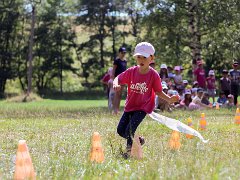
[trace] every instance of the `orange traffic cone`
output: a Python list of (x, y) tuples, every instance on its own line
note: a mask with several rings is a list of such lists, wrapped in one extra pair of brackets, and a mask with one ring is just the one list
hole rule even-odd
[(235, 120), (235, 124), (240, 124), (240, 112), (239, 108), (236, 109)]
[(199, 129), (200, 127), (200, 130), (206, 130), (207, 123), (205, 117), (205, 113), (201, 113), (200, 125)]
[[(188, 126), (192, 128), (193, 128), (193, 126), (192, 119), (190, 118), (188, 118), (187, 121)], [(192, 139), (194, 136), (190, 134), (186, 134), (186, 136), (188, 139)]]
[(169, 143), (169, 145), (170, 149), (175, 150), (176, 150), (180, 149), (181, 145), (180, 140), (180, 133), (179, 132), (174, 130), (172, 133)]
[(137, 159), (142, 159), (143, 157), (143, 153), (139, 138), (139, 136), (135, 135), (135, 137), (134, 137), (132, 146), (131, 151), (131, 156)]
[(20, 140), (18, 146), (16, 159), (16, 163), (14, 175), (14, 180), (32, 179), (36, 179), (35, 176), (34, 168), (32, 162), (28, 149), (27, 145), (25, 140)]
[(102, 147), (100, 134), (98, 132), (94, 132), (92, 138), (92, 145), (90, 155), (90, 160), (93, 161), (97, 162), (98, 163), (102, 163), (104, 160), (104, 156), (103, 149)]
[(220, 108), (219, 103), (216, 103), (216, 110), (219, 110)]

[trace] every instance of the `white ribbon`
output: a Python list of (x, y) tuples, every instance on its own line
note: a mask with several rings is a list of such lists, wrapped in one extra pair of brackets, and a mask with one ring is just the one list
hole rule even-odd
[(164, 116), (156, 113), (154, 112), (148, 115), (154, 120), (155, 120), (173, 130), (175, 130), (184, 133), (196, 136), (197, 137), (204, 143), (206, 143), (210, 140), (205, 140), (201, 134), (199, 132), (183, 123), (177, 120), (170, 118)]

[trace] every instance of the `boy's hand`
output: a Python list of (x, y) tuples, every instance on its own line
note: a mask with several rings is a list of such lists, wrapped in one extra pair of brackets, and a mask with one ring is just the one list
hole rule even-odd
[(170, 97), (170, 104), (173, 103), (178, 102), (180, 100), (180, 96), (178, 95), (174, 95)]
[(116, 91), (118, 91), (122, 88), (120, 87), (122, 86), (113, 84), (113, 89)]

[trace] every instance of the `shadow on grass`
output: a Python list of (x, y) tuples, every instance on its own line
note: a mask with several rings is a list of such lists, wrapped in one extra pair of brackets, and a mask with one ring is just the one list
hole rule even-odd
[(66, 92), (62, 93), (57, 91), (55, 92), (42, 92), (41, 91), (40, 96), (45, 99), (62, 100), (100, 100), (105, 99), (107, 98), (106, 93), (102, 90), (87, 90), (83, 91), (71, 92)]

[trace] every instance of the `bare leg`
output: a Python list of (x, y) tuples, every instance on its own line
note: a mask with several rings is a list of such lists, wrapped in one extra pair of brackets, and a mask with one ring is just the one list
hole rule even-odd
[(114, 107), (114, 112), (116, 115), (119, 111), (121, 98), (122, 91), (122, 87), (121, 90), (116, 92), (115, 94), (113, 103)]

